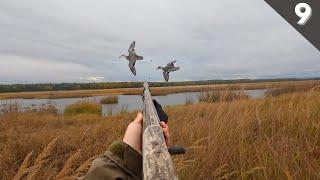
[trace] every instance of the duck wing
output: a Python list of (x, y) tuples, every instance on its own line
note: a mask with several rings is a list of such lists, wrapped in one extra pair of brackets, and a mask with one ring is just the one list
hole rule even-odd
[(180, 69), (180, 67), (173, 67), (169, 69), (168, 72), (171, 72), (176, 71)]
[(129, 51), (134, 51), (135, 46), (135, 42), (134, 40), (130, 46), (128, 51), (131, 52)]
[(135, 59), (138, 60), (143, 60), (143, 56), (141, 56), (135, 55)]
[(170, 67), (174, 67), (174, 63), (176, 63), (176, 60), (173, 61), (168, 63), (167, 66)]

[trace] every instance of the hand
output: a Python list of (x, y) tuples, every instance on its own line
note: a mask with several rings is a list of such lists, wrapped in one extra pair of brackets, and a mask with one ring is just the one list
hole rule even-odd
[[(124, 136), (123, 141), (141, 154), (142, 152), (142, 131), (143, 115), (142, 113), (138, 113), (134, 121), (129, 124), (127, 128)], [(167, 124), (163, 122), (161, 122), (160, 125), (162, 127), (163, 131), (167, 146), (170, 147), (171, 143), (171, 141), (169, 132), (169, 128)]]

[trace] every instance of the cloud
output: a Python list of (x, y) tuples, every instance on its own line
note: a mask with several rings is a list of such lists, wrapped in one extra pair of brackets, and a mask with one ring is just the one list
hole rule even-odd
[[(265, 2), (253, 0), (239, 1), (230, 1), (204, 0), (200, 2), (188, 0), (164, 0), (160, 1), (140, 0), (133, 1), (129, 0), (108, 1), (98, 0), (30, 0), (26, 1), (10, 0), (1, 0), (0, 5), (0, 82), (71, 82), (84, 81), (78, 77), (102, 76), (105, 81), (142, 81), (150, 79), (156, 81), (162, 80), (162, 74), (154, 69), (159, 65), (165, 65), (169, 60), (177, 59), (182, 69), (170, 76), (171, 81), (211, 79), (224, 79), (242, 77), (253, 77), (262, 78), (266, 77), (319, 76), (319, 70), (305, 72), (305, 69), (314, 68), (315, 64), (319, 64), (320, 53), (272, 9)], [(137, 76), (133, 77), (125, 60), (118, 60), (119, 55), (126, 53), (129, 45), (133, 40), (137, 40), (136, 47), (137, 54), (145, 56), (145, 61), (140, 61), (136, 63)], [(40, 66), (44, 69), (41, 75), (24, 72), (21, 65), (32, 60), (35, 67)], [(20, 57), (11, 65), (12, 71), (8, 72), (2, 64), (10, 59), (3, 57)], [(55, 64), (59, 64), (56, 68), (52, 68)]]
[(93, 77), (81, 78), (79, 79), (87, 81), (92, 82), (102, 82), (104, 79), (104, 77), (96, 76), (91, 76)]
[[(16, 56), (0, 56), (1, 61), (0, 62), (1, 71), (0, 72), (1, 81), (4, 83), (10, 83), (14, 82), (18, 83), (22, 83), (51, 82), (72, 82), (77, 81), (79, 75), (87, 75), (91, 74), (91, 70), (87, 67), (80, 64), (73, 63), (67, 62), (63, 62), (40, 59), (36, 59)], [(7, 81), (6, 79), (10, 79), (12, 81)]]

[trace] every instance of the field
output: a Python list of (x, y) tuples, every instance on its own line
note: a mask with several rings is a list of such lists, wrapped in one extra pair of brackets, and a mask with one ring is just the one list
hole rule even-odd
[[(230, 102), (222, 101), (211, 103), (204, 103), (192, 104), (169, 107), (165, 109), (170, 118), (169, 123), (174, 144), (186, 146), (188, 152), (184, 155), (174, 156), (174, 163), (180, 179), (319, 179), (320, 161), (320, 91), (315, 88), (311, 90), (275, 96), (270, 96), (259, 100), (245, 99), (235, 100)], [(81, 175), (85, 173), (92, 158), (104, 152), (110, 143), (115, 140), (121, 140), (126, 127), (134, 117), (135, 113), (123, 113), (118, 115), (103, 118), (97, 115), (86, 114), (65, 116), (47, 112), (37, 113), (10, 113), (0, 117), (0, 179), (10, 179), (15, 176), (27, 176), (33, 179), (44, 179), (69, 178)]]
[[(174, 93), (187, 92), (198, 92), (202, 91), (223, 90), (238, 90), (245, 89), (243, 90), (260, 89), (280, 88), (289, 87), (300, 87), (320, 85), (320, 80), (308, 80), (306, 81), (296, 81), (274, 82), (246, 83), (223, 84), (207, 85), (181, 86), (155, 87), (150, 89), (153, 95), (165, 95)], [(15, 98), (36, 99), (55, 99), (60, 98), (83, 97), (97, 96), (112, 95), (117, 95), (121, 94), (126, 95), (140, 95), (142, 92), (142, 88), (116, 88), (114, 89), (108, 89), (86, 90), (81, 90), (59, 91), (52, 91), (30, 92), (24, 92), (4, 93), (0, 93), (0, 99), (11, 99)]]

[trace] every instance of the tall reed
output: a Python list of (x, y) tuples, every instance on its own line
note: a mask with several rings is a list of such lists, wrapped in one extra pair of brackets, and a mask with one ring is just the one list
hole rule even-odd
[(118, 102), (118, 96), (107, 96), (103, 98), (100, 100), (101, 105), (102, 104), (117, 104)]
[[(227, 102), (221, 101), (214, 103), (202, 103), (169, 107), (165, 109), (169, 116), (169, 125), (173, 143), (188, 147), (185, 155), (173, 157), (175, 166), (180, 179), (318, 179), (320, 166), (320, 91), (311, 91), (286, 94), (281, 96), (258, 99), (244, 99)], [(135, 118), (135, 113), (123, 113), (115, 116), (103, 117), (87, 114), (82, 114), (74, 116), (57, 116), (53, 114), (33, 113), (26, 113), (6, 114), (0, 117), (0, 179), (12, 179), (19, 170), (19, 166), (25, 161), (39, 162), (43, 164), (34, 177), (38, 179), (46, 179), (50, 177), (56, 177), (64, 167), (68, 162), (71, 154), (81, 148), (81, 156), (76, 163), (69, 168), (64, 178), (77, 177), (85, 174), (95, 156), (102, 154), (114, 140), (121, 140), (126, 127)], [(61, 137), (57, 144), (56, 148), (49, 148), (52, 153), (45, 153), (37, 158), (25, 158), (33, 150), (35, 155), (42, 154), (45, 146), (57, 136)]]
[(201, 102), (208, 102), (208, 103), (224, 101), (229, 102), (235, 100), (240, 100), (247, 99), (250, 97), (242, 91), (232, 91), (228, 90), (226, 91), (219, 91), (201, 92), (198, 96), (198, 101)]

